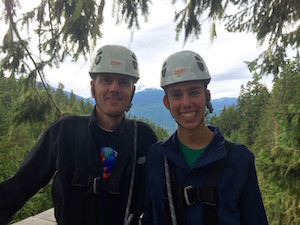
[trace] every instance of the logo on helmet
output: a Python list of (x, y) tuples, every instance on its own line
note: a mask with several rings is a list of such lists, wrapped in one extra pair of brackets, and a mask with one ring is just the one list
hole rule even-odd
[(187, 72), (187, 68), (177, 68), (173, 70), (173, 76), (178, 77), (179, 77), (186, 73)]
[(114, 61), (110, 59), (110, 65), (113, 66), (120, 66), (122, 63), (122, 61)]
[(109, 59), (107, 63), (108, 63), (108, 68), (114, 71), (120, 71), (125, 70), (125, 62), (122, 60)]

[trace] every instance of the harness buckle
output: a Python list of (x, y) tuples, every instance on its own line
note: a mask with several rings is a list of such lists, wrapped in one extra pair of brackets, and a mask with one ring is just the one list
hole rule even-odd
[(190, 206), (196, 203), (196, 200), (191, 200), (193, 199), (192, 194), (191, 190), (192, 192), (194, 188), (193, 186), (186, 186), (187, 187), (184, 187), (183, 191), (184, 193), (184, 197), (187, 205)]
[(93, 181), (93, 193), (95, 194), (99, 194), (101, 190), (101, 183), (102, 183), (101, 179), (102, 181), (101, 177), (95, 177)]

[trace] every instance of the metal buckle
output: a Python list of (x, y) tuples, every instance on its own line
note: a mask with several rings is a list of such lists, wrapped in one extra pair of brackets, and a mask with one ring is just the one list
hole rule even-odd
[(93, 193), (96, 194), (100, 193), (99, 187), (101, 186), (99, 185), (101, 181), (101, 178), (99, 177), (95, 177), (93, 183)]
[(187, 205), (190, 206), (196, 203), (196, 201), (192, 201), (191, 203), (189, 196), (188, 191), (194, 188), (193, 186), (187, 186), (183, 189), (184, 195), (184, 197)]

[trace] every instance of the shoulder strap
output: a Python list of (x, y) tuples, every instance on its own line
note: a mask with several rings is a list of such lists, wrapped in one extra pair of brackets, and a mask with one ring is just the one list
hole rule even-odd
[[(78, 122), (77, 126), (74, 130), (75, 132), (73, 149), (71, 158), (73, 158), (73, 165), (74, 171), (72, 180), (71, 185), (71, 196), (77, 196), (75, 197), (71, 197), (71, 205), (68, 207), (71, 207), (70, 212), (72, 213), (72, 217), (70, 219), (70, 224), (80, 224), (84, 223), (84, 210), (86, 195), (87, 188), (89, 184), (90, 184), (92, 180), (92, 176), (87, 171), (88, 166), (87, 163), (87, 156), (86, 152), (87, 144), (87, 134), (88, 120), (83, 120)], [(91, 213), (91, 217), (96, 215)]]
[(129, 225), (134, 215), (131, 213), (130, 212), (132, 197), (134, 183), (135, 173), (135, 168), (137, 160), (137, 122), (136, 120), (132, 120), (133, 126), (133, 160), (131, 176), (129, 192), (128, 191), (128, 196), (125, 213), (124, 224), (125, 225)]
[(225, 139), (226, 156), (220, 160), (218, 160), (215, 164), (211, 166), (210, 171), (201, 190), (202, 190), (202, 195), (207, 197), (207, 202), (202, 202), (202, 224), (205, 225), (214, 225), (218, 224), (217, 205), (217, 184), (221, 174), (223, 166), (228, 156), (230, 150), (233, 144), (233, 143)]
[(87, 156), (87, 134), (88, 120), (82, 120), (84, 121), (80, 121), (75, 129), (74, 145), (73, 154), (71, 157), (73, 157), (73, 164), (74, 172), (73, 176), (72, 185), (77, 186), (88, 186), (92, 179), (92, 176), (88, 173)]

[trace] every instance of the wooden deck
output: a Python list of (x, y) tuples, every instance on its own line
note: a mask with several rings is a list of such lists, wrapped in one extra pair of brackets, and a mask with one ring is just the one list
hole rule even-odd
[(14, 225), (55, 225), (57, 224), (55, 219), (54, 216), (54, 208), (50, 209), (34, 216), (30, 217), (18, 222), (13, 224)]

